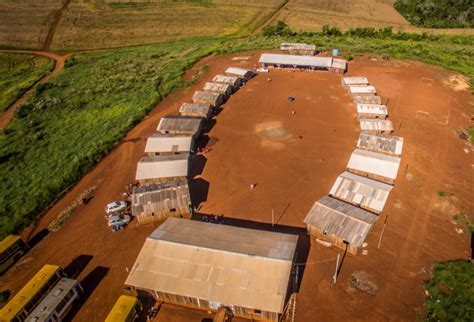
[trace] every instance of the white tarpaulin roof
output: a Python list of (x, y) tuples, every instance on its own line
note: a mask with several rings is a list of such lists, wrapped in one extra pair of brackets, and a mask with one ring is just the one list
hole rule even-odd
[(360, 126), (361, 130), (366, 131), (386, 131), (390, 132), (393, 131), (393, 125), (391, 121), (389, 120), (368, 119), (367, 119), (364, 119), (360, 120)]
[(138, 162), (136, 174), (136, 180), (156, 179), (160, 178), (181, 177), (186, 177), (188, 173), (188, 164), (189, 154), (174, 154), (170, 155), (148, 157), (144, 157)]
[(330, 191), (330, 195), (337, 198), (362, 207), (378, 212), (382, 211), (386, 202), (390, 192), (393, 188), (393, 186), (348, 172), (345, 172), (339, 175)]
[(357, 95), (358, 94), (376, 94), (376, 90), (374, 86), (370, 85), (364, 86), (351, 86), (351, 84), (348, 88), (350, 93), (353, 94)]
[(392, 179), (396, 179), (401, 159), (398, 157), (390, 156), (382, 154), (364, 150), (356, 149), (352, 154), (346, 168), (356, 170), (381, 176)]
[(177, 152), (190, 152), (192, 147), (193, 139), (193, 134), (169, 134), (155, 133), (150, 136), (147, 140), (145, 148), (145, 153), (154, 153)]
[(362, 114), (373, 114), (384, 115), (384, 116), (388, 115), (388, 110), (386, 105), (376, 104), (367, 104), (357, 103), (357, 113)]
[(320, 57), (308, 56), (294, 55), (272, 54), (265, 53), (260, 56), (259, 63), (270, 64), (288, 65), (291, 66), (295, 65), (297, 66), (330, 68), (332, 65), (332, 57)]
[(404, 139), (401, 137), (389, 135), (379, 134), (375, 134), (364, 132), (362, 132), (359, 137), (357, 147), (375, 152), (380, 152), (401, 155), (402, 153)]
[(368, 85), (369, 83), (367, 77), (343, 77), (342, 81), (344, 85), (348, 86), (351, 85)]
[(228, 226), (176, 218), (169, 218), (147, 238), (124, 284), (141, 289), (163, 292), (225, 304), (279, 313), (283, 312), (292, 264), (296, 248), (298, 237), (293, 235)]

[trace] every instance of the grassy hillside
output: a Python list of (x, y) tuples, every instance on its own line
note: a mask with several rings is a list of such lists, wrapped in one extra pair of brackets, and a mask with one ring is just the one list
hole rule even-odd
[(428, 0), (397, 0), (394, 6), (405, 18), (413, 24), (420, 27), (437, 28), (474, 28), (474, 2), (471, 0)]
[(3, 111), (13, 103), (18, 98), (22, 96), (27, 89), (44, 76), (53, 68), (54, 62), (48, 58), (34, 55), (22, 54), (0, 53), (0, 112)]

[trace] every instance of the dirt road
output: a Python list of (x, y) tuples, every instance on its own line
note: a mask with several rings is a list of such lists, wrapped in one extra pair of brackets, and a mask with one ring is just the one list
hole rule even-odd
[(62, 55), (45, 51), (14, 50), (0, 50), (0, 52), (15, 53), (33, 54), (47, 57), (54, 60), (55, 64), (53, 69), (50, 73), (39, 80), (35, 83), (26, 91), (24, 95), (17, 100), (3, 112), (0, 113), (0, 129), (6, 127), (10, 122), (14, 115), (14, 112), (17, 107), (25, 103), (27, 99), (32, 93), (34, 89), (37, 84), (47, 82), (50, 77), (54, 77), (58, 74), (64, 69), (65, 59), (73, 54)]
[[(374, 61), (363, 56), (350, 63), (349, 75), (366, 75), (384, 99), (388, 99), (390, 118), (394, 123), (397, 134), (406, 138), (400, 172), (385, 209), (368, 238), (367, 255), (345, 257), (336, 285), (331, 281), (338, 251), (313, 243), (306, 262), (300, 263), (302, 284), (297, 300), (296, 321), (373, 320), (415, 320), (421, 312), (424, 296), (422, 285), (427, 270), (433, 262), (453, 258), (468, 258), (470, 237), (451, 216), (460, 212), (473, 213), (473, 149), (468, 143), (459, 139), (455, 131), (468, 126), (470, 91), (456, 91), (448, 80), (452, 74), (439, 68), (414, 62)], [(193, 201), (199, 204), (199, 211), (258, 222), (272, 223), (272, 210), (277, 224), (304, 228), (303, 219), (315, 200), (327, 194), (338, 174), (343, 172), (359, 135), (354, 108), (348, 95), (341, 87), (339, 77), (325, 72), (299, 72), (274, 71), (259, 75), (242, 87), (224, 106), (207, 138), (210, 152), (192, 159), (192, 168), (195, 178), (191, 183)], [(133, 181), (137, 162), (143, 154), (146, 137), (153, 133), (161, 116), (176, 112), (181, 103), (189, 101), (193, 92), (229, 66), (253, 67), (260, 55), (254, 52), (250, 61), (232, 61), (231, 57), (249, 55), (238, 53), (233, 55), (206, 59), (202, 62), (208, 65), (200, 80), (191, 88), (175, 92), (161, 103), (105, 158), (68, 193), (31, 229), (24, 232), (24, 236), (34, 236), (41, 232), (56, 215), (67, 206), (87, 187), (97, 186), (96, 194), (88, 204), (80, 207), (59, 232), (49, 234), (16, 265), (0, 278), (0, 289), (10, 289), (14, 294), (45, 262), (67, 266), (79, 256), (78, 277), (91, 293), (74, 317), (75, 321), (102, 321), (123, 289), (125, 279), (146, 237), (157, 225), (137, 226), (133, 223), (123, 231), (113, 234), (106, 226), (103, 207), (106, 203), (120, 198), (125, 185)], [(199, 321), (210, 314), (164, 305), (157, 316), (158, 321)], [(351, 273), (363, 270), (379, 288), (373, 297), (349, 286)], [(376, 249), (386, 215), (388, 219), (380, 250)], [(294, 102), (287, 102), (290, 95), (296, 98)], [(417, 111), (430, 113), (423, 118)], [(438, 196), (439, 191), (446, 192), (446, 197)], [(256, 184), (255, 189), (249, 189), (250, 184)], [(421, 81), (422, 76), (432, 82)]]

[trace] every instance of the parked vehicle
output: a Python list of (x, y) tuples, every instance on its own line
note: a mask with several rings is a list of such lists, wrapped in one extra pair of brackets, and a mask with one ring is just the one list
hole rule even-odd
[(119, 226), (123, 226), (129, 223), (131, 219), (131, 218), (129, 215), (125, 215), (122, 214), (118, 215), (114, 215), (109, 217), (108, 224), (109, 227)]
[(266, 68), (264, 68), (260, 67), (262, 68), (257, 68), (256, 71), (258, 72), (267, 73), (270, 71)]
[(128, 206), (128, 203), (125, 201), (114, 201), (116, 202), (112, 202), (106, 205), (105, 210), (107, 214), (111, 214), (126, 210)]

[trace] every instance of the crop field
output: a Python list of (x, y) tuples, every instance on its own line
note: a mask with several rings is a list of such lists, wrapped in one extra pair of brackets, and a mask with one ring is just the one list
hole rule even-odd
[(0, 0), (0, 45), (3, 47), (10, 47), (12, 46), (26, 48), (41, 48), (44, 43), (53, 17), (55, 13), (61, 6), (61, 0)]
[(445, 34), (474, 34), (474, 29), (425, 29), (412, 26), (398, 11), (393, 8), (394, 1), (388, 0), (383, 1), (375, 0), (338, 0), (334, 1), (328, 0), (295, 0), (290, 2), (280, 13), (277, 19), (282, 20), (289, 24), (293, 29), (301, 31), (320, 31), (323, 25), (327, 25), (336, 26), (342, 30), (347, 30), (351, 28), (366, 27), (380, 28), (391, 26), (396, 30), (410, 31), (415, 32), (425, 32)]
[(40, 56), (25, 54), (0, 53), (0, 82), (0, 93), (2, 93), (0, 97), (0, 113), (8, 107), (28, 89), (36, 82), (48, 73), (53, 68), (53, 61), (47, 58)]
[(103, 48), (163, 42), (172, 40), (202, 36), (222, 36), (246, 34), (252, 31), (257, 25), (275, 10), (267, 7), (205, 4), (195, 3), (181, 3), (134, 3), (94, 4), (90, 3), (82, 4), (74, 3), (70, 5), (57, 29), (52, 48), (61, 50), (94, 48), (95, 47)]
[(110, 52), (78, 55), (66, 62), (65, 70), (42, 86), (42, 91), (36, 91), (27, 104), (18, 108), (14, 119), (0, 135), (0, 180), (2, 184), (0, 188), (0, 237), (29, 223), (42, 211), (49, 206), (113, 147), (115, 143), (165, 95), (177, 87), (185, 85), (179, 76), (198, 59), (208, 53), (215, 40), (189, 41), (149, 46), (136, 49), (123, 49)]

